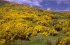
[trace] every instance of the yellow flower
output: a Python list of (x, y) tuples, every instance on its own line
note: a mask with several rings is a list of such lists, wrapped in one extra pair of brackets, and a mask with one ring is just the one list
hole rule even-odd
[(1, 43), (5, 43), (5, 39), (1, 39), (0, 42)]
[(40, 30), (39, 29), (39, 31), (40, 31)]
[(33, 30), (33, 34), (36, 35), (37, 35), (37, 31), (35, 30)]
[(48, 36), (47, 34), (46, 36)]
[(58, 45), (60, 45), (59, 43)]
[(25, 37), (28, 38), (28, 36)]
[(62, 43), (62, 41), (59, 42)]

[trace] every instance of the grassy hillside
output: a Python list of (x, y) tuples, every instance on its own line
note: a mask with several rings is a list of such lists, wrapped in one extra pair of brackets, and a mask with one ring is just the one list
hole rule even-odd
[(59, 12), (48, 10), (41, 9), (33, 7), (27, 6), (29, 5), (23, 5), (25, 4), (21, 5), (16, 3), (6, 2), (4, 2), (4, 1), (0, 3), (0, 45), (68, 45), (69, 44), (70, 45), (70, 12), (62, 12), (64, 11)]

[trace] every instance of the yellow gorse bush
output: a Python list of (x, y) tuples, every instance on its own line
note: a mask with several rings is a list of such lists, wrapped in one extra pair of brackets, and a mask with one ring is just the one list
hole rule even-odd
[(52, 35), (57, 35), (59, 33), (54, 29), (52, 30), (51, 30), (48, 32)]
[(70, 45), (70, 37), (69, 36), (64, 39), (63, 37), (59, 43), (59, 45)]

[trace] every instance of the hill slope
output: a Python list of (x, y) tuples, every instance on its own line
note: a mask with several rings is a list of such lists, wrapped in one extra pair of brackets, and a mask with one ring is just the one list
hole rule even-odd
[[(0, 15), (4, 17), (1, 19), (0, 20), (0, 45), (4, 45), (2, 44), (7, 45), (12, 45), (10, 44), (15, 45), (52, 45), (50, 44), (54, 45), (58, 45), (57, 44), (63, 45), (70, 44), (70, 12), (59, 12), (48, 10), (41, 9), (33, 7), (27, 6), (29, 5), (23, 5), (25, 4), (22, 5), (15, 3), (4, 2), (6, 1), (2, 2), (1, 1), (0, 8)], [(65, 39), (64, 41), (62, 40)], [(66, 41), (69, 40), (68, 42)]]

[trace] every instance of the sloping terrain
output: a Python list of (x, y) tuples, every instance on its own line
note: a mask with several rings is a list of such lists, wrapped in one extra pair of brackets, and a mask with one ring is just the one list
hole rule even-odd
[[(6, 1), (3, 2), (3, 0), (0, 4), (0, 15), (4, 16), (2, 17), (4, 18), (0, 19), (0, 44), (3, 45), (3, 44), (6, 45), (52, 45), (50, 44), (55, 45), (61, 44), (59, 45), (65, 45), (69, 44), (70, 45), (70, 16), (70, 12), (59, 12), (48, 10), (50, 11), (46, 10), (37, 8), (28, 6), (29, 5), (22, 5), (15, 3), (4, 2)], [(68, 40), (69, 43), (67, 43), (67, 41), (68, 39), (69, 41)], [(59, 36), (60, 38), (61, 40), (59, 40)], [(63, 41), (64, 38), (66, 40)]]

